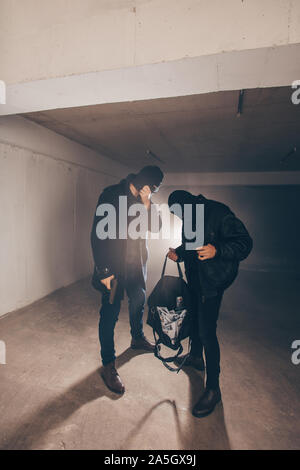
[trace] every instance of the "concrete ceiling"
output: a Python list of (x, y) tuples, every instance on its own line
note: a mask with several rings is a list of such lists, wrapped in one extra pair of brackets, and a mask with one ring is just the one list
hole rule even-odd
[[(146, 164), (158, 164), (167, 172), (214, 172), (300, 170), (300, 105), (291, 104), (291, 87), (280, 87), (245, 90), (242, 115), (237, 117), (239, 91), (228, 91), (172, 98), (88, 106), (23, 114), (23, 116), (73, 140), (92, 148), (112, 159), (137, 169)], [(297, 149), (296, 153), (287, 156), (295, 146)], [(147, 154), (147, 150), (151, 151), (155, 156)]]

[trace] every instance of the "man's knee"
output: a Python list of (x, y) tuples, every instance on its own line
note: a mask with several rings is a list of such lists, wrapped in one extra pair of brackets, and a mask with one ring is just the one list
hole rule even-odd
[(134, 305), (136, 309), (141, 309), (144, 307), (146, 299), (146, 294), (144, 289), (142, 288), (137, 288), (132, 294), (130, 297), (129, 301)]
[(146, 300), (146, 294), (144, 289), (140, 289), (138, 295), (138, 302), (142, 305), (144, 305)]
[(204, 328), (203, 329), (200, 333), (200, 338), (203, 345), (204, 346), (208, 346), (216, 341), (217, 341), (216, 327), (215, 326), (212, 326)]
[(111, 304), (107, 303), (104, 303), (101, 308), (99, 313), (100, 315), (100, 321), (105, 321), (107, 320), (114, 323), (117, 321), (119, 313), (120, 307), (120, 305)]

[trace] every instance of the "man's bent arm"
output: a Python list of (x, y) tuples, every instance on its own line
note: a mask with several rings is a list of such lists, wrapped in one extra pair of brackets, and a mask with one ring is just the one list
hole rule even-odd
[[(109, 277), (115, 274), (112, 270), (110, 261), (108, 258), (109, 251), (106, 248), (108, 239), (103, 240), (99, 239), (96, 232), (96, 228), (98, 223), (104, 216), (99, 216), (95, 214), (91, 234), (91, 244), (94, 261), (99, 279), (104, 279)], [(103, 192), (100, 196), (98, 202), (97, 207), (101, 204), (110, 202)]]
[(234, 259), (241, 261), (246, 258), (252, 250), (253, 242), (246, 228), (242, 222), (230, 211), (223, 219), (221, 224), (220, 231), (220, 241), (216, 245), (217, 252), (217, 256), (226, 259)]

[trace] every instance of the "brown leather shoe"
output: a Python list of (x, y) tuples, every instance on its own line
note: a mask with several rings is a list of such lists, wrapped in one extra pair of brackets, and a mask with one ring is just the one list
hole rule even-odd
[(112, 362), (104, 366), (101, 372), (101, 375), (105, 383), (110, 390), (114, 392), (119, 394), (123, 394), (125, 391), (125, 387), (121, 380), (121, 379), (115, 367), (115, 364), (116, 363)]
[(141, 349), (146, 351), (153, 352), (155, 351), (155, 347), (154, 344), (150, 343), (147, 339), (146, 337), (142, 337), (137, 339), (132, 339), (131, 344), (131, 348), (134, 349)]

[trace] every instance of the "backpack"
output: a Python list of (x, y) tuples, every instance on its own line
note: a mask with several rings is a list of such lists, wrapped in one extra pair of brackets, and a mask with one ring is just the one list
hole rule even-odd
[[(183, 351), (181, 341), (190, 336), (190, 323), (191, 307), (189, 291), (186, 282), (184, 281), (182, 271), (178, 262), (177, 265), (179, 277), (165, 275), (165, 272), (168, 256), (166, 255), (160, 280), (158, 282), (154, 288), (148, 299), (148, 313), (147, 324), (152, 327), (155, 344), (155, 356), (163, 362), (164, 366), (170, 370), (178, 373), (184, 364), (183, 361), (178, 368), (170, 367), (169, 363), (174, 361)], [(177, 352), (174, 356), (163, 358), (160, 353), (161, 345), (166, 346)]]

